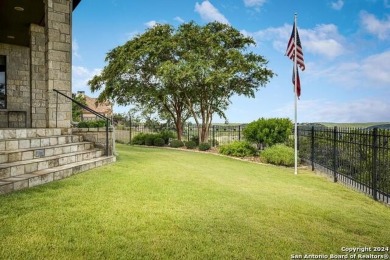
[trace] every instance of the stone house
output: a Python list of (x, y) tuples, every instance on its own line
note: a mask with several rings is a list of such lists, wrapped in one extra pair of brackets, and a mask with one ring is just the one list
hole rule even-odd
[[(63, 96), (72, 97), (71, 73), (72, 63), (72, 13), (82, 0), (0, 0), (0, 154), (0, 194), (67, 177), (71, 175), (115, 160), (115, 156), (110, 156), (113, 143), (108, 141), (108, 133), (81, 131), (76, 131), (71, 128), (72, 110), (71, 100)], [(59, 91), (64, 95), (59, 95), (55, 90)], [(99, 143), (104, 149), (100, 149)]]
[[(87, 94), (86, 96), (84, 91), (78, 91), (76, 96), (81, 96), (85, 98), (86, 106), (87, 106), (100, 114), (105, 116), (109, 118), (113, 115), (113, 106), (111, 102), (107, 101), (101, 104), (97, 103), (97, 99), (95, 98), (89, 97)], [(100, 119), (95, 115), (87, 110), (82, 110), (81, 121), (88, 120), (93, 120)]]

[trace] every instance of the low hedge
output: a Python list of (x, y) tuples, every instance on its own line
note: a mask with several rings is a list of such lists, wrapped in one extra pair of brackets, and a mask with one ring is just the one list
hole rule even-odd
[(140, 133), (133, 137), (131, 144), (139, 145), (156, 146), (163, 146), (167, 144), (169, 139), (172, 135), (168, 132), (163, 132), (161, 133)]
[(230, 156), (241, 157), (253, 156), (257, 154), (257, 149), (255, 148), (249, 143), (245, 141), (236, 141), (229, 144), (223, 145), (219, 147), (219, 153)]
[(163, 138), (159, 137), (158, 137), (154, 139), (153, 144), (155, 146), (159, 146), (161, 147), (165, 145), (165, 142)]
[(171, 140), (170, 145), (170, 147), (175, 148), (179, 148), (184, 146), (184, 143), (182, 141), (174, 139), (175, 140)]
[(202, 151), (206, 151), (210, 149), (211, 147), (212, 146), (208, 143), (200, 143), (198, 149), (198, 150)]
[(92, 128), (105, 127), (106, 125), (106, 121), (104, 120), (89, 120), (85, 121), (82, 121), (77, 124), (77, 127), (80, 128)]
[(289, 166), (294, 166), (295, 160), (295, 156), (294, 149), (283, 144), (278, 144), (267, 148), (263, 151), (261, 152), (260, 156), (263, 161), (267, 163), (278, 165), (286, 166), (291, 167)]
[(196, 148), (197, 145), (195, 141), (190, 140), (190, 141), (185, 142), (185, 145), (187, 149), (192, 149)]

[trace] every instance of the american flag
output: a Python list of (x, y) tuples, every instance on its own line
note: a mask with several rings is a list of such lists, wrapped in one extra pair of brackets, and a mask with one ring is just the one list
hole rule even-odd
[[(296, 86), (297, 92), (296, 94), (298, 98), (298, 100), (301, 94), (301, 88), (299, 74), (298, 69), (296, 69), (297, 77), (297, 82)], [(292, 82), (294, 85), (294, 93), (295, 91), (295, 77), (294, 68), (293, 70), (292, 78)]]
[(295, 35), (295, 30), (297, 30), (296, 33), (297, 38), (296, 41), (296, 45), (297, 60), (296, 58), (297, 64), (302, 71), (306, 70), (305, 69), (304, 59), (303, 54), (301, 43), (298, 32), (298, 30), (296, 27), (295, 22), (294, 24), (291, 36), (287, 47), (286, 54), (290, 59), (294, 61), (294, 57), (295, 53), (294, 51), (295, 47), (295, 39), (294, 41)]

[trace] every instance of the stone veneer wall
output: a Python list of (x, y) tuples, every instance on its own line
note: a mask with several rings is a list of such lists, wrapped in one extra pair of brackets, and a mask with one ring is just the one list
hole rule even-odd
[(46, 112), (46, 66), (45, 53), (46, 43), (45, 28), (31, 23), (30, 28), (30, 38), (31, 60), (31, 115), (32, 121), (31, 123), (33, 128), (46, 127), (46, 123), (48, 119)]
[[(0, 43), (0, 55), (6, 55), (6, 64), (7, 68), (6, 75), (7, 101), (7, 109), (0, 109), (0, 128), (8, 128), (8, 115), (10, 120), (10, 127), (30, 127), (29, 123), (30, 121), (30, 52), (28, 47), (18, 46)], [(20, 112), (8, 112), (10, 111), (22, 111)]]
[(46, 68), (46, 75), (47, 89), (46, 95), (47, 101), (46, 108), (48, 119), (48, 123), (47, 127), (69, 127), (71, 120), (71, 102), (63, 97), (59, 97), (58, 111), (62, 111), (60, 113), (56, 113), (57, 107), (56, 103), (57, 99), (57, 95), (52, 90), (56, 89), (71, 97), (71, 90), (71, 40), (72, 0), (44, 0), (45, 4), (46, 44), (46, 59), (47, 63)]
[(0, 128), (15, 127), (31, 127), (35, 128), (50, 127), (50, 128), (57, 127), (65, 128), (70, 127), (71, 117), (71, 102), (61, 96), (58, 97), (58, 106), (57, 103), (57, 95), (52, 89), (56, 89), (71, 97), (72, 92), (71, 85), (71, 40), (72, 0), (42, 0), (45, 4), (45, 27), (33, 24), (30, 25), (30, 47), (5, 44), (0, 43), (0, 55), (6, 55), (7, 69), (6, 75), (7, 81), (7, 109), (0, 110)]
[[(75, 128), (71, 129), (71, 130), (73, 134), (82, 135), (84, 140), (92, 142), (96, 143), (95, 144), (95, 146), (105, 149), (106, 145), (106, 129), (105, 127), (103, 128)], [(113, 133), (113, 128), (109, 127), (108, 137), (109, 145), (109, 155), (113, 155), (114, 146)]]

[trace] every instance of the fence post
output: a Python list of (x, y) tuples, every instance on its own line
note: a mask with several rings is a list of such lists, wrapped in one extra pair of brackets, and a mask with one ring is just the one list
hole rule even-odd
[(212, 126), (213, 135), (212, 146), (215, 147), (216, 146), (215, 141), (215, 125)]
[(333, 132), (333, 166), (334, 178), (334, 182), (337, 182), (337, 154), (336, 156), (337, 151), (336, 147), (337, 143), (337, 126), (335, 126)]
[(238, 140), (241, 141), (241, 125), (239, 125), (238, 128)]
[(311, 161), (312, 171), (316, 170), (315, 169), (314, 164), (314, 158), (315, 160), (314, 156), (315, 152), (314, 151), (314, 126), (312, 126), (311, 131)]
[(187, 127), (187, 141), (190, 141), (190, 135), (189, 130), (190, 132), (190, 126), (188, 122)]
[(373, 131), (372, 148), (373, 146), (372, 167), (372, 193), (374, 200), (378, 200), (377, 193), (377, 181), (378, 169), (377, 165), (378, 153), (378, 128), (374, 128)]
[(132, 134), (132, 125), (131, 116), (129, 116), (129, 144), (131, 144)]
[(300, 147), (300, 142), (299, 141), (300, 137), (299, 139), (300, 132), (300, 128), (298, 125), (296, 131), (297, 129), (297, 136), (296, 134), (297, 140), (297, 151), (301, 150), (299, 149)]

